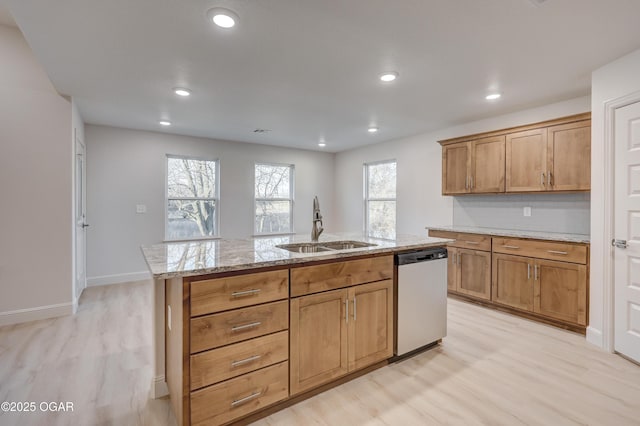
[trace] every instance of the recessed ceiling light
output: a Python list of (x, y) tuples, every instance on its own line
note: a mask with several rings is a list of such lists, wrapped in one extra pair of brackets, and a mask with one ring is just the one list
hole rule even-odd
[(500, 98), (501, 96), (501, 94), (499, 93), (492, 93), (494, 94), (490, 94), (485, 97), (486, 100), (495, 100)]
[(372, 126), (368, 128), (368, 132), (370, 133), (374, 133), (378, 132), (379, 129), (376, 127)]
[(395, 80), (398, 76), (399, 75), (397, 72), (393, 71), (391, 72), (386, 72), (380, 75), (380, 80), (383, 82), (391, 82)]
[(326, 143), (324, 142), (319, 142), (318, 145), (320, 147), (325, 147), (326, 145)]
[(213, 8), (207, 11), (207, 15), (208, 19), (218, 26), (226, 29), (234, 27), (238, 21), (238, 15), (232, 11), (228, 9), (222, 8)]
[(185, 88), (174, 88), (173, 90), (175, 94), (179, 96), (186, 97), (190, 95), (191, 94), (190, 90), (189, 90)]
[(165, 120), (161, 120), (160, 122), (159, 120), (159, 124), (162, 126), (170, 126), (172, 123), (169, 121)]

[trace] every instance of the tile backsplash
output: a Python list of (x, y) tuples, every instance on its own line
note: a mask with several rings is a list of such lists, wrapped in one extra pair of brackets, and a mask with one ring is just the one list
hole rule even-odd
[[(569, 193), (567, 194), (515, 194), (493, 195), (470, 195), (454, 197), (453, 208), (453, 225), (537, 231), (585, 234), (590, 234), (590, 193)], [(531, 216), (526, 218), (523, 214), (524, 207), (531, 207)]]

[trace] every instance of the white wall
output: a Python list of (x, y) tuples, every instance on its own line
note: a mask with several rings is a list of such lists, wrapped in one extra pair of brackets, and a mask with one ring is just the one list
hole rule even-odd
[(606, 271), (605, 259), (611, 259), (612, 252), (610, 241), (613, 236), (605, 225), (608, 210), (612, 208), (611, 203), (607, 204), (605, 196), (605, 177), (612, 183), (613, 175), (605, 176), (605, 162), (610, 160), (605, 149), (605, 104), (640, 90), (640, 49), (595, 71), (592, 76), (592, 151), (591, 206), (591, 259), (589, 327), (587, 331), (587, 341), (612, 351), (612, 320), (610, 316), (613, 311), (611, 306), (612, 296), (609, 291), (612, 287), (612, 276)]
[(0, 201), (0, 321), (0, 325), (70, 313), (72, 309), (72, 180), (71, 103), (56, 92), (18, 29), (0, 25), (0, 115)]
[[(295, 188), (294, 226), (297, 233), (309, 233), (311, 228), (312, 202), (314, 195), (319, 196), (326, 232), (335, 229), (336, 218), (333, 212), (334, 168), (334, 154), (191, 137), (102, 126), (86, 125), (87, 158), (87, 197), (88, 237), (87, 268), (90, 285), (127, 281), (147, 277), (147, 269), (139, 246), (163, 242), (165, 226), (165, 198), (166, 154), (195, 156), (220, 160), (220, 235), (225, 238), (245, 238), (253, 234), (254, 162), (269, 162), (295, 164)], [(146, 204), (147, 214), (135, 214), (136, 204)]]
[(397, 180), (397, 229), (398, 233), (424, 234), (426, 226), (451, 225), (453, 220), (453, 197), (441, 195), (442, 154), (439, 140), (532, 123), (590, 111), (590, 97), (582, 97), (571, 100), (452, 127), (438, 131), (339, 153), (336, 156), (336, 180), (340, 186), (336, 190), (336, 216), (339, 220), (338, 230), (360, 230), (364, 228), (363, 211), (363, 163), (389, 159), (396, 159), (398, 163)]

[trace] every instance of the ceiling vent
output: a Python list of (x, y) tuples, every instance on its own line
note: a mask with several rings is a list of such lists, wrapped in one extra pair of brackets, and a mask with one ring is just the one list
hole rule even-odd
[(252, 131), (255, 133), (264, 133), (269, 132), (272, 130), (266, 129), (258, 128)]

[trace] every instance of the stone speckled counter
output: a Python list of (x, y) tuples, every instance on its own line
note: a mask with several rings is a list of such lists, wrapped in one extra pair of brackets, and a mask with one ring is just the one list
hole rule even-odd
[(423, 248), (441, 246), (452, 240), (423, 236), (399, 235), (393, 240), (371, 238), (359, 233), (321, 234), (320, 242), (352, 240), (375, 244), (369, 247), (328, 251), (315, 253), (293, 253), (275, 246), (282, 244), (311, 242), (309, 235), (294, 235), (250, 238), (246, 239), (223, 239), (165, 243), (142, 247), (142, 252), (154, 279), (162, 279), (236, 271), (282, 265), (290, 265), (315, 261), (347, 258), (357, 256), (400, 252)]
[(555, 241), (574, 243), (590, 243), (590, 235), (576, 234), (558, 233), (539, 231), (512, 230), (504, 229), (462, 226), (427, 226), (427, 230), (454, 232), (477, 234), (507, 237)]

